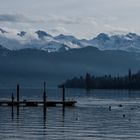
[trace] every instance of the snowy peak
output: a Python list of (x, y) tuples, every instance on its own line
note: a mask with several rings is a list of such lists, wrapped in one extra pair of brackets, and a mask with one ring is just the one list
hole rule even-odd
[(77, 48), (84, 47), (84, 46), (80, 40), (73, 36), (60, 34), (61, 35), (56, 36), (54, 39), (63, 43), (71, 47), (72, 48)]
[(31, 32), (21, 31), (16, 33), (14, 32), (6, 31), (1, 28), (0, 29), (0, 43), (3, 47), (4, 46), (10, 50), (17, 50), (26, 48), (30, 48), (44, 50), (50, 52), (62, 51), (60, 52), (71, 50), (69, 49), (81, 48), (89, 46), (93, 46), (101, 50), (122, 50), (132, 52), (139, 52), (140, 54), (140, 36), (135, 33), (129, 33), (125, 35), (109, 35), (105, 33), (101, 33), (92, 39), (91, 40), (83, 39), (79, 39), (75, 37), (74, 36), (61, 34), (55, 37), (45, 31), (41, 30), (39, 30)]
[(38, 38), (43, 39), (46, 37), (52, 37), (52, 36), (44, 31), (40, 30), (39, 30), (35, 32), (38, 36)]
[(69, 40), (67, 41), (77, 40), (74, 36), (66, 35), (61, 34), (57, 36), (56, 35), (55, 39), (60, 40)]
[[(54, 41), (51, 41), (46, 44), (47, 48), (45, 47), (42, 48), (42, 50), (47, 50), (49, 52), (56, 52), (63, 49), (63, 51), (65, 47), (65, 50), (68, 50), (70, 49), (69, 46), (66, 45), (62, 43)], [(67, 48), (68, 49), (66, 49), (66, 48)]]
[(128, 37), (131, 38), (137, 38), (139, 36), (135, 33), (129, 33), (125, 35)]
[(103, 33), (101, 33), (95, 38), (98, 40), (102, 41), (106, 41), (110, 40), (110, 38), (107, 34)]
[(134, 33), (129, 33), (125, 35), (114, 35), (110, 36), (104, 33), (99, 34), (97, 37), (96, 37), (91, 40), (89, 40), (90, 45), (94, 46), (102, 50), (122, 50), (132, 52), (132, 51), (135, 52), (140, 52), (140, 36)]
[(7, 33), (8, 33), (8, 32), (1, 28), (0, 27), (0, 31), (2, 34)]
[(23, 37), (25, 36), (27, 32), (23, 31), (19, 32), (21, 33), (17, 33), (18, 36)]

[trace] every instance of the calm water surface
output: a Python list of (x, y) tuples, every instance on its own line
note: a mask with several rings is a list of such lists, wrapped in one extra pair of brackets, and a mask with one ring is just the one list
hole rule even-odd
[[(66, 91), (67, 99), (73, 99), (77, 100), (76, 107), (66, 108), (64, 114), (61, 107), (48, 108), (45, 116), (43, 112), (43, 107), (20, 107), (18, 112), (16, 106), (14, 109), (12, 114), (11, 107), (0, 107), (0, 139), (5, 140), (45, 140), (43, 139), (50, 140), (113, 140), (111, 139), (120, 140), (140, 140), (140, 91), (130, 91), (132, 92), (124, 91), (102, 90), (95, 90), (87, 93), (86, 91), (82, 90), (76, 90), (70, 89)], [(42, 90), (38, 88), (32, 89), (25, 88), (21, 90), (21, 95), (23, 100), (26, 99), (32, 100), (35, 99), (42, 100)], [(61, 90), (57, 89), (48, 89), (47, 94), (50, 100), (54, 99), (61, 100)], [(1, 100), (10, 98), (12, 90), (15, 94), (15, 89), (8, 89), (0, 88), (0, 98)], [(122, 107), (118, 106), (122, 103)], [(109, 106), (111, 106), (111, 110), (109, 110)]]

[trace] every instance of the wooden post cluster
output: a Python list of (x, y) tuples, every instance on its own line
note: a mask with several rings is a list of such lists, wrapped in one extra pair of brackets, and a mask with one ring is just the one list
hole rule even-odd
[(16, 94), (16, 100), (14, 99), (14, 95), (12, 92), (11, 99), (10, 101), (0, 101), (0, 106), (10, 106), (14, 107), (13, 106), (17, 107), (17, 109), (18, 111), (20, 106), (32, 107), (36, 107), (40, 105), (43, 105), (44, 109), (44, 111), (46, 111), (46, 107), (54, 107), (58, 105), (62, 105), (63, 109), (64, 108), (67, 106), (75, 106), (73, 105), (77, 102), (75, 101), (66, 101), (65, 98), (65, 88), (64, 84), (61, 88), (62, 88), (62, 100), (60, 101), (55, 100), (53, 101), (48, 101), (46, 97), (47, 97), (46, 94), (46, 82), (44, 82), (44, 88), (43, 95), (42, 99), (43, 97), (42, 101), (35, 100), (35, 101), (20, 100), (20, 87), (21, 86), (17, 85)]

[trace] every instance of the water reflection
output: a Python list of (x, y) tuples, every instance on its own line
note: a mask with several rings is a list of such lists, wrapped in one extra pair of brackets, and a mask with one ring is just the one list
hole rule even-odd
[(19, 106), (17, 106), (17, 118), (19, 118)]
[(13, 122), (14, 116), (14, 107), (12, 105), (11, 114), (12, 120)]
[(65, 119), (65, 107), (63, 107), (62, 110), (62, 127), (64, 127)]
[(46, 121), (46, 106), (44, 106), (43, 109), (43, 119), (45, 123)]

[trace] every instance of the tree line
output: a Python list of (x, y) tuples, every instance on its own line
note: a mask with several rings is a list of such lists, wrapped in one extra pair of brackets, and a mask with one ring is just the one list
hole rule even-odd
[[(63, 84), (64, 84), (66, 88), (81, 88), (89, 90), (92, 89), (140, 89), (140, 71), (137, 72), (132, 74), (131, 70), (129, 68), (128, 74), (124, 76), (114, 76), (110, 75), (98, 76), (91, 75), (90, 73), (86, 73), (85, 76), (75, 77), (74, 77), (71, 79), (66, 80)], [(61, 86), (60, 84), (59, 88)]]

